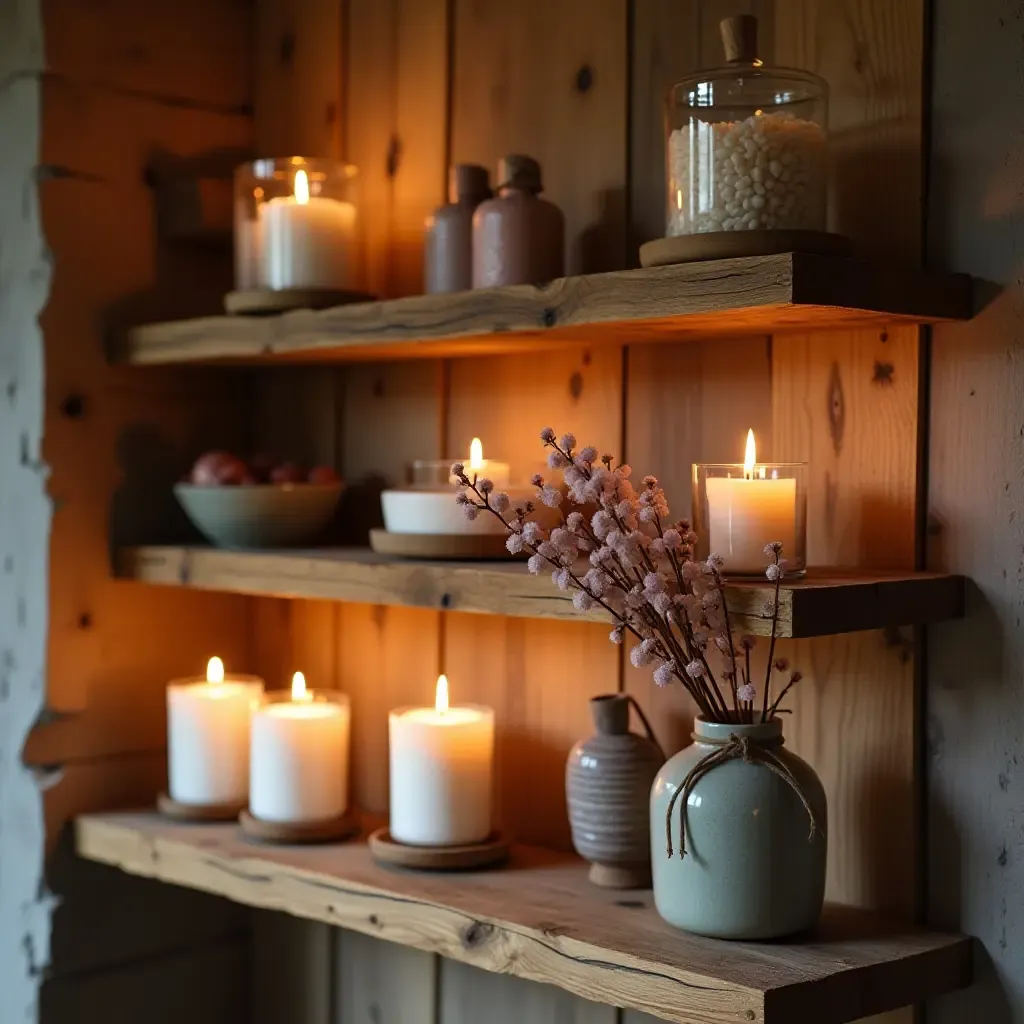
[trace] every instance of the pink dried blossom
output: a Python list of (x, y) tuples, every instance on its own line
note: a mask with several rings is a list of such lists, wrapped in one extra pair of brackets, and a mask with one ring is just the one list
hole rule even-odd
[(745, 652), (749, 652), (756, 647), (756, 638), (750, 634), (744, 635), (740, 638), (739, 645)]
[(651, 572), (645, 575), (643, 582), (645, 590), (652, 594), (664, 591), (665, 587), (665, 581), (659, 573)]
[(542, 529), (536, 521), (529, 520), (522, 525), (522, 536), (525, 543), (533, 545), (544, 539)]
[(616, 468), (616, 473), (618, 473), (623, 480), (628, 480), (632, 473), (631, 465), (623, 464)]
[(589, 465), (594, 463), (598, 457), (598, 450), (593, 446), (585, 446), (578, 452), (577, 459)]
[(540, 439), (544, 442), (548, 444), (554, 441), (555, 437), (555, 431), (550, 427), (544, 427), (540, 433)]
[(463, 514), (467, 520), (474, 521), (478, 516), (480, 510), (473, 504), (463, 505), (462, 508)]
[(782, 579), (784, 574), (783, 569), (778, 564), (772, 563), (766, 567), (766, 576), (769, 581), (776, 582)]
[(519, 554), (523, 551), (524, 547), (523, 539), (521, 535), (517, 533), (510, 533), (506, 541), (506, 547), (509, 552), (514, 555)]
[(678, 550), (682, 545), (682, 538), (678, 530), (671, 528), (664, 531), (663, 538), (665, 547), (670, 550)]
[(556, 470), (563, 469), (569, 465), (569, 460), (559, 451), (553, 450), (548, 454), (547, 464), (549, 468)]
[(617, 515), (621, 518), (628, 516), (633, 512), (633, 507), (630, 501), (626, 500), (622, 500), (617, 505), (615, 511)]
[(545, 540), (540, 543), (537, 548), (537, 553), (548, 559), (555, 559), (558, 555), (558, 550), (552, 542), (548, 540)]
[(623, 643), (624, 637), (624, 626), (620, 623), (613, 628), (609, 634), (609, 639), (612, 643), (620, 645)]
[(654, 639), (649, 638), (644, 640), (639, 644), (631, 649), (630, 654), (630, 660), (632, 665), (637, 668), (645, 667), (652, 661), (656, 653), (658, 645)]
[(465, 468), (464, 463), (457, 462), (452, 465), (450, 473), (454, 476), (459, 477), (464, 476)]
[(577, 511), (573, 511), (566, 517), (566, 526), (568, 530), (574, 533), (578, 532), (582, 526), (584, 521), (583, 513)]
[(650, 602), (657, 612), (662, 616), (666, 616), (673, 606), (671, 596), (664, 592), (656, 594), (650, 598)]
[(701, 678), (704, 672), (703, 664), (699, 660), (695, 659), (689, 662), (685, 667), (685, 672), (690, 678), (695, 680)]
[(493, 482), (487, 478), (482, 478), (477, 485), (478, 489), (482, 494), (486, 495), (492, 492), (494, 488)]
[(754, 685), (748, 683), (740, 686), (737, 690), (737, 696), (740, 701), (751, 702), (756, 698), (756, 689)]
[(641, 522), (648, 523), (652, 523), (656, 521), (657, 517), (656, 511), (653, 507), (644, 505), (646, 506), (641, 507), (638, 513), (638, 517)]
[(564, 470), (563, 478), (567, 486), (571, 488), (584, 486), (587, 480), (587, 476), (579, 469), (575, 466), (569, 466)]
[(530, 484), (541, 489), (544, 485), (544, 479), (542, 475), (538, 474), (534, 474), (531, 478)]
[(594, 599), (587, 592), (580, 590), (576, 590), (573, 595), (573, 604), (576, 610), (583, 612), (588, 611), (594, 607), (595, 603)]
[(592, 568), (583, 576), (583, 582), (589, 590), (594, 596), (599, 597), (603, 594), (608, 584), (608, 577), (600, 568)]
[(504, 492), (496, 492), (491, 499), (491, 505), (497, 512), (502, 513), (506, 512), (509, 508), (511, 503), (508, 494)]
[(558, 443), (560, 448), (566, 451), (568, 451), (576, 447), (577, 439), (572, 433), (566, 433), (561, 436)]
[(665, 662), (656, 668), (653, 674), (653, 679), (656, 685), (660, 687), (668, 686), (671, 683), (674, 676), (674, 665), (670, 662)]
[(562, 494), (559, 489), (551, 485), (545, 485), (542, 489), (540, 495), (540, 500), (548, 507), (556, 508), (562, 503)]
[(650, 475), (646, 475), (643, 479), (643, 483), (645, 487), (652, 488), (658, 485), (658, 480), (656, 476)]
[(800, 681), (803, 677), (802, 673), (798, 670), (795, 670), (791, 673), (790, 682), (795, 684)]
[(661, 537), (656, 537), (651, 540), (649, 547), (651, 554), (658, 558), (663, 558), (666, 554), (666, 550), (664, 542)]
[(784, 672), (789, 668), (789, 663), (788, 659), (784, 657), (780, 657), (775, 660), (774, 665), (775, 671)]
[(554, 545), (561, 553), (570, 553), (574, 555), (577, 549), (576, 538), (566, 529), (562, 527), (556, 527), (551, 531), (550, 538), (550, 543)]
[(764, 550), (764, 554), (769, 557), (773, 557), (781, 553), (783, 549), (783, 545), (781, 541), (774, 541), (765, 545)]
[(694, 562), (687, 562), (682, 565), (681, 573), (685, 582), (692, 583), (701, 576), (701, 568), (699, 564)]
[(465, 490), (460, 490), (456, 495), (456, 504), (462, 506), (471, 504), (472, 502)]
[(712, 553), (708, 557), (706, 563), (710, 570), (713, 570), (719, 572), (723, 569), (725, 562), (724, 558), (720, 554)]
[(538, 575), (545, 564), (544, 558), (538, 554), (534, 554), (527, 560), (527, 567), (530, 573), (534, 575)]
[(559, 589), (564, 591), (569, 589), (571, 581), (570, 573), (568, 568), (563, 567), (552, 572), (552, 580)]

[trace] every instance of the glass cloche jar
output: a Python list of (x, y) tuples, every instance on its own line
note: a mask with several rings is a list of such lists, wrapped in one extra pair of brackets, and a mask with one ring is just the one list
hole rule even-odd
[(757, 56), (757, 20), (750, 16), (735, 16), (721, 22), (727, 65), (697, 73), (672, 86), (667, 97), (667, 236), (725, 232), (792, 230), (826, 231), (826, 137), (828, 86), (822, 78), (803, 70), (766, 67)]

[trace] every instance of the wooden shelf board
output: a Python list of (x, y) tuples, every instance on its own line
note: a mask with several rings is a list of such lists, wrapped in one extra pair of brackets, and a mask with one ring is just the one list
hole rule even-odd
[[(118, 554), (117, 575), (141, 582), (267, 596), (319, 599), (537, 618), (606, 621), (608, 616), (601, 608), (584, 615), (575, 611), (568, 596), (553, 585), (548, 574), (532, 577), (522, 562), (434, 562), (391, 558), (360, 548), (267, 552), (237, 552), (214, 548), (157, 547), (123, 548)], [(779, 636), (808, 637), (887, 627), (917, 625), (963, 616), (964, 586), (963, 577), (929, 573), (891, 573), (811, 569), (805, 579), (784, 583), (780, 596)], [(770, 623), (760, 609), (774, 590), (765, 580), (729, 583), (727, 601), (734, 628), (756, 635), (770, 635)]]
[(244, 905), (275, 909), (450, 957), (484, 969), (553, 984), (594, 1001), (637, 1009), (686, 1024), (791, 1024), (796, 1021), (839, 1024), (969, 985), (972, 971), (972, 942), (963, 936), (930, 932), (851, 908), (828, 907), (817, 933), (801, 940), (756, 944), (711, 940), (677, 931), (658, 918), (649, 891), (614, 892), (595, 888), (586, 880), (586, 866), (575, 858), (534, 848), (515, 847), (509, 866), (500, 870), (447, 874), (426, 874), (382, 868), (373, 861), (364, 841), (318, 847), (271, 847), (247, 841), (236, 826), (172, 824), (153, 813), (88, 815), (76, 820), (77, 849), (81, 856), (138, 875), (217, 894)]
[(676, 341), (714, 336), (880, 325), (894, 321), (923, 323), (971, 317), (971, 282), (967, 276), (885, 267), (837, 257), (786, 253), (771, 256), (731, 259), (559, 279), (544, 286), (519, 286), (355, 304), (319, 311), (295, 311), (272, 317), (220, 316), (140, 326), (127, 333), (114, 360), (142, 364), (220, 361), (255, 363), (270, 361), (338, 361), (398, 358), (463, 356), (554, 347), (565, 342)]

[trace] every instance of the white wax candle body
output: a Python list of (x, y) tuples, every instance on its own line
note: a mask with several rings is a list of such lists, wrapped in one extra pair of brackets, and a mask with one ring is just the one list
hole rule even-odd
[(725, 559), (724, 573), (763, 574), (769, 561), (763, 550), (769, 542), (782, 541), (784, 554), (795, 554), (796, 524), (796, 480), (792, 478), (779, 479), (708, 477), (706, 484), (709, 530), (709, 550)]
[(252, 723), (250, 813), (265, 821), (289, 823), (324, 821), (340, 817), (348, 808), (348, 778), (350, 711), (348, 703), (322, 702), (269, 703), (257, 711)]
[(441, 713), (429, 708), (411, 708), (392, 711), (389, 720), (390, 775), (390, 833), (396, 841), (410, 844), (438, 846), (474, 843), (486, 839), (492, 830), (491, 802), (494, 735), (493, 710), (482, 707), (460, 706)]
[[(502, 522), (491, 512), (482, 509), (473, 521), (466, 517), (462, 507), (456, 503), (457, 488), (412, 488), (384, 490), (381, 495), (383, 516), (386, 529), (395, 533), (430, 534), (434, 535), (477, 534), (505, 535), (507, 531)], [(529, 518), (536, 519), (546, 527), (553, 526), (558, 517), (558, 511), (539, 504), (535, 487), (507, 487), (501, 489), (510, 496), (511, 507), (524, 506), (527, 501), (533, 501), (537, 509)]]
[(249, 748), (251, 716), (263, 690), (262, 681), (229, 680), (211, 683), (204, 681), (173, 683), (167, 689), (169, 796), (180, 803), (200, 806), (245, 803), (249, 788)]
[(293, 197), (278, 197), (261, 204), (259, 208), (263, 270), (262, 284), (270, 289), (303, 288), (353, 289), (356, 210), (352, 203), (321, 197), (310, 197), (306, 203), (300, 203)]

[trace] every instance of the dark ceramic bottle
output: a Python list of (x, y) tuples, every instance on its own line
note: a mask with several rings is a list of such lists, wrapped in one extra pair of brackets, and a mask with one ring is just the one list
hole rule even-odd
[[(589, 702), (597, 734), (575, 745), (569, 755), (566, 768), (566, 793), (573, 843), (577, 852), (591, 863), (589, 880), (600, 887), (620, 889), (648, 887), (651, 882), (651, 858), (649, 812), (651, 786), (665, 759), (647, 720), (631, 697), (623, 693), (593, 697)], [(629, 731), (630, 706), (635, 707), (647, 734), (643, 736)]]
[(564, 275), (564, 217), (557, 206), (539, 197), (542, 190), (541, 169), (537, 161), (527, 156), (509, 155), (502, 160), (499, 167), (498, 196), (478, 205), (473, 218), (473, 288), (520, 284), (539, 284)]
[(438, 208), (427, 220), (425, 240), (425, 291), (430, 294), (467, 290), (472, 287), (472, 228), (474, 211), (481, 202), (491, 197), (488, 171), (481, 166), (469, 164), (456, 164), (449, 169), (448, 203)]

